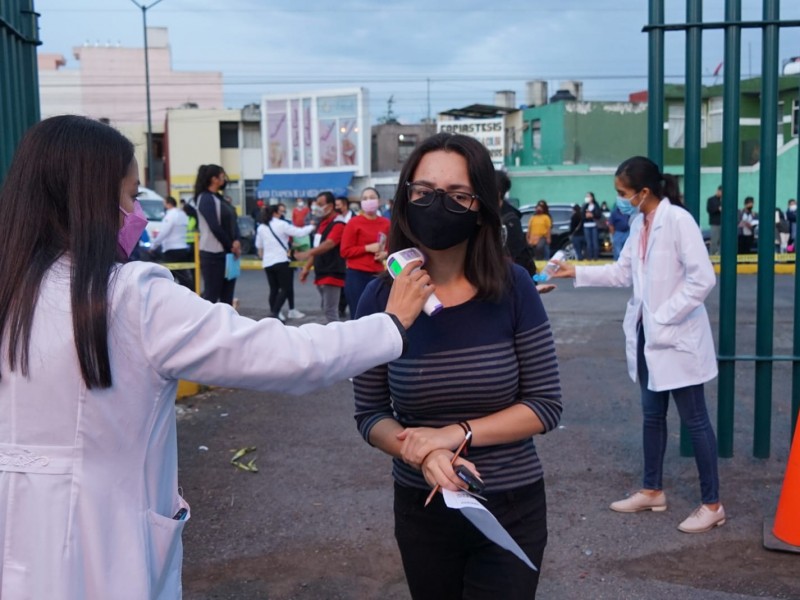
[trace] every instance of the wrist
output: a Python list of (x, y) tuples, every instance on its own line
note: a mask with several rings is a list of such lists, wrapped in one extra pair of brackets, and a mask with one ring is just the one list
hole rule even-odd
[(402, 351), (401, 356), (406, 352), (408, 347), (408, 343), (407, 332), (405, 327), (401, 321), (394, 313), (385, 313), (390, 317), (397, 328), (401, 336), (402, 342)]
[(466, 420), (460, 422), (455, 425), (458, 429), (461, 434), (458, 444), (460, 444), (463, 439), (467, 437), (467, 442), (461, 454), (466, 455), (468, 451), (471, 447), (473, 439), (473, 433), (471, 424)]

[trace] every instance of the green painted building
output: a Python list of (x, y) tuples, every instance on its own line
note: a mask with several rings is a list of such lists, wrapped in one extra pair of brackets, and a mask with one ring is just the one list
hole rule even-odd
[(17, 145), (25, 131), (39, 120), (38, 72), (36, 47), (40, 44), (38, 37), (38, 16), (33, 7), (33, 0), (0, 0), (0, 181), (1, 183), (9, 166)]
[[(761, 77), (740, 81), (740, 108), (739, 112), (740, 132), (739, 164), (743, 166), (755, 165), (760, 159), (760, 143)], [(719, 166), (722, 162), (722, 139), (723, 85), (702, 87), (701, 126), (701, 165), (706, 166)], [(685, 90), (683, 85), (665, 85), (665, 135), (664, 160), (667, 165), (682, 165), (684, 161), (684, 104)], [(797, 76), (781, 76), (778, 81), (778, 147), (782, 146), (798, 135), (798, 105), (800, 81)]]
[(568, 100), (555, 102), (522, 110), (522, 129), (521, 142), (506, 158), (507, 166), (532, 167), (552, 167), (564, 165), (588, 165), (593, 167), (614, 166), (628, 156), (646, 152), (647, 116), (647, 104), (626, 102), (589, 102)]
[[(612, 206), (615, 200), (614, 172), (618, 164), (630, 156), (647, 154), (647, 103), (560, 101), (524, 110), (516, 125), (520, 133), (505, 160), (512, 183), (510, 195), (521, 206), (534, 204), (541, 198), (552, 204), (582, 204), (587, 191), (594, 192), (598, 200)], [(778, 170), (776, 196), (776, 205), (784, 210), (788, 199), (796, 196), (798, 154), (798, 77), (779, 77)], [(738, 206), (742, 206), (744, 197), (753, 196), (758, 203), (759, 185), (760, 114), (761, 78), (741, 81), (740, 118), (740, 169)], [(722, 141), (722, 86), (703, 87), (700, 210), (701, 225), (707, 225), (705, 201), (721, 183)], [(665, 171), (678, 175), (682, 185), (683, 163), (683, 86), (667, 85), (665, 101)]]

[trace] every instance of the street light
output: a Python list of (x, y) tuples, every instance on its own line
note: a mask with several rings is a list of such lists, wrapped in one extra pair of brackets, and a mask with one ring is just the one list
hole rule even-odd
[(132, 3), (142, 10), (144, 42), (145, 70), (146, 88), (147, 122), (147, 163), (146, 186), (152, 188), (153, 169), (152, 160), (152, 131), (151, 108), (149, 72), (148, 38), (147, 35), (147, 19), (146, 15), (148, 10), (161, 2), (163, 0), (156, 0), (149, 5), (141, 4), (135, 0), (131, 0)]

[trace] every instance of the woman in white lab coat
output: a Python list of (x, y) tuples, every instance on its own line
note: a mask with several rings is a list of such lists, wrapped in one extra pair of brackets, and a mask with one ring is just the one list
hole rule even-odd
[(83, 117), (60, 116), (36, 124), (22, 140), (0, 194), (0, 550), (0, 596), (4, 599), (51, 598), (175, 599), (181, 596), (182, 529), (190, 516), (189, 505), (178, 493), (176, 429), (174, 402), (178, 378), (205, 383), (302, 394), (401, 356), (406, 332), (431, 290), (427, 273), (406, 271), (394, 284), (386, 312), (350, 322), (287, 328), (274, 318), (257, 322), (240, 316), (226, 304), (211, 304), (175, 283), (167, 270), (151, 263), (125, 262), (146, 223), (136, 199), (138, 171), (131, 143), (111, 127)]
[(610, 508), (618, 512), (663, 511), (667, 506), (662, 484), (663, 461), (667, 438), (666, 417), (670, 393), (674, 398), (682, 421), (690, 431), (700, 478), (702, 502), (678, 527), (687, 534), (706, 531), (725, 523), (725, 513), (719, 499), (716, 439), (707, 412), (703, 384), (717, 376), (716, 356), (709, 319), (703, 302), (717, 282), (698, 225), (681, 204), (676, 178), (661, 174), (657, 166), (646, 157), (633, 157), (622, 163), (616, 171), (617, 204), (624, 213), (635, 214), (627, 241), (618, 260), (611, 265), (584, 267), (562, 263), (554, 277), (574, 277), (576, 286), (598, 286), (633, 287), (633, 297), (628, 301), (623, 327), (625, 333), (628, 370), (632, 379), (640, 382), (643, 413), (644, 476), (642, 489), (625, 499), (612, 503)]

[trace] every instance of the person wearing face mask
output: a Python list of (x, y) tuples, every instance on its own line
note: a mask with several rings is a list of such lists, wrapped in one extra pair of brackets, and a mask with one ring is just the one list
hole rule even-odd
[(311, 225), (299, 228), (281, 218), (281, 204), (273, 206), (267, 206), (264, 210), (264, 217), (256, 232), (255, 245), (268, 281), (269, 291), (268, 298), (271, 316), (284, 321), (288, 318), (300, 318), (292, 303), (286, 317), (281, 312), (283, 305), (293, 292), (293, 284), (294, 272), (290, 265), (291, 255), (290, 242), (290, 236), (305, 236), (310, 234), (315, 228)]
[(677, 526), (684, 533), (698, 533), (708, 531), (725, 523), (725, 512), (720, 500), (716, 440), (706, 407), (704, 384), (717, 376), (717, 358), (710, 324), (704, 301), (716, 284), (716, 277), (698, 225), (681, 202), (676, 177), (661, 173), (657, 165), (645, 157), (633, 157), (623, 162), (616, 171), (617, 205), (623, 213), (635, 213), (628, 238), (617, 261), (611, 265), (587, 267), (561, 262), (553, 278), (574, 278), (576, 286), (633, 287), (633, 296), (628, 303), (623, 323), (628, 371), (632, 380), (640, 384), (643, 418), (644, 475), (641, 489), (624, 499), (612, 503), (609, 509), (623, 513), (667, 510), (667, 498), (663, 490), (662, 473), (667, 440), (667, 412), (670, 394), (674, 399), (681, 421), (690, 433), (700, 481), (701, 505)]
[(348, 198), (341, 196), (335, 199), (335, 211), (341, 216), (345, 223), (349, 223), (349, 221), (356, 215), (350, 207)]
[(754, 200), (753, 196), (747, 196), (744, 201), (744, 208), (739, 211), (738, 236), (738, 254), (748, 254), (754, 252), (755, 238), (755, 230), (758, 224), (758, 213), (753, 210)]
[(319, 194), (312, 209), (313, 216), (318, 222), (312, 248), (307, 252), (297, 254), (298, 258), (307, 260), (300, 274), (300, 282), (305, 283), (313, 266), (315, 277), (315, 285), (320, 295), (322, 312), (327, 323), (338, 320), (340, 299), (345, 279), (345, 263), (340, 253), (340, 245), (345, 225), (344, 219), (335, 209), (335, 198), (329, 190)]
[(527, 244), (534, 249), (536, 260), (547, 260), (550, 256), (550, 251), (552, 224), (552, 220), (549, 214), (549, 208), (546, 200), (540, 200), (535, 209), (535, 213), (529, 220), (527, 234)]
[(203, 298), (212, 302), (222, 302), (228, 304), (233, 304), (236, 279), (225, 278), (226, 264), (226, 254), (231, 253), (238, 258), (241, 254), (241, 244), (238, 238), (238, 229), (235, 210), (222, 195), (227, 183), (227, 177), (222, 167), (212, 164), (199, 166), (195, 184), (195, 198), (198, 216), (200, 267), (204, 285), (202, 294)]
[(344, 290), (350, 314), (355, 315), (358, 302), (364, 289), (374, 277), (384, 271), (384, 261), (386, 257), (386, 242), (389, 233), (390, 221), (379, 215), (380, 196), (375, 188), (367, 187), (361, 193), (361, 214), (351, 219), (346, 225), (342, 237), (340, 252), (346, 263), (345, 285)]
[(630, 228), (630, 216), (633, 211), (632, 206), (628, 203), (621, 203), (617, 202), (608, 220), (609, 224), (609, 229), (612, 236), (612, 247), (614, 260), (618, 259), (622, 249), (629, 236)]
[(585, 199), (585, 203), (582, 210), (583, 216), (583, 224), (586, 248), (585, 251), (585, 258), (589, 260), (599, 260), (599, 238), (598, 223), (602, 217), (602, 212), (592, 192), (587, 192)]
[[(502, 244), (498, 194), (490, 154), (477, 139), (442, 132), (420, 143), (402, 168), (391, 221), (389, 253), (417, 246), (427, 257), (426, 265), (443, 309), (431, 316), (421, 315), (409, 332), (409, 351), (404, 357), (375, 368), (354, 379), (355, 417), (363, 439), (393, 458), (395, 533), (412, 598), (421, 599), (488, 597), (510, 600), (534, 598), (539, 575), (512, 554), (487, 540), (459, 511), (448, 509), (440, 493), (425, 507), (431, 489), (438, 485), (452, 492), (466, 486), (455, 474), (454, 466), (464, 465), (484, 481), (486, 505), (534, 563), (540, 568), (547, 536), (544, 481), (532, 436), (556, 428), (561, 414), (560, 378), (549, 320), (529, 273), (507, 260)], [(383, 311), (390, 279), (384, 277), (371, 282), (362, 294), (357, 317)], [(467, 439), (467, 453), (454, 458), (454, 451)]]
[[(125, 262), (147, 222), (137, 201), (138, 171), (133, 144), (112, 127), (83, 117), (57, 116), (34, 125), (21, 140), (0, 195), (0, 329), (0, 478), (1, 544), (0, 593), (3, 598), (178, 600), (181, 596), (182, 531), (191, 517), (191, 508), (179, 493), (175, 406), (178, 379), (186, 379), (212, 385), (304, 394), (401, 356), (405, 334), (431, 292), (430, 279), (414, 262), (393, 282), (387, 312), (356, 321), (328, 326), (286, 327), (275, 319), (253, 320), (240, 316), (229, 305), (211, 303), (173, 282), (168, 270), (154, 263)], [(279, 356), (280, 361), (264, 361), (265, 356)]]

